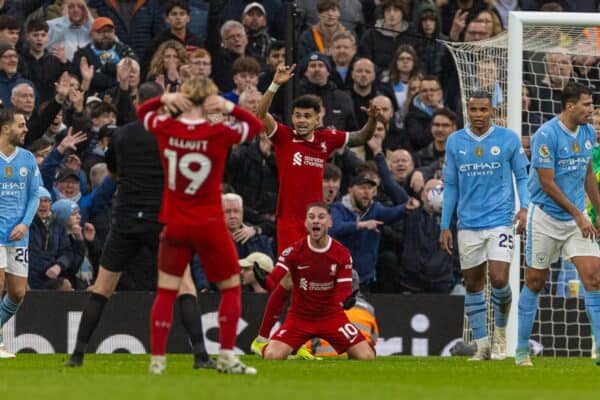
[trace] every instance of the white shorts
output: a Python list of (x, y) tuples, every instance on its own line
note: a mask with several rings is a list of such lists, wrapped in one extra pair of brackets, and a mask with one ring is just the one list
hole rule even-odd
[(600, 250), (597, 243), (593, 240), (584, 238), (579, 228), (574, 220), (564, 221), (558, 220), (544, 212), (538, 205), (530, 204), (528, 212), (526, 252), (526, 262), (528, 266), (538, 269), (545, 269), (549, 268), (551, 264), (558, 261), (562, 251), (563, 259), (567, 260), (577, 256), (587, 256), (600, 257)]
[(6, 272), (19, 277), (28, 278), (28, 247), (13, 247), (0, 245), (0, 269), (5, 269)]
[(511, 263), (514, 246), (514, 234), (512, 226), (508, 227), (503, 226), (490, 229), (480, 230), (458, 230), (458, 245), (461, 269), (464, 270), (476, 267), (489, 260)]

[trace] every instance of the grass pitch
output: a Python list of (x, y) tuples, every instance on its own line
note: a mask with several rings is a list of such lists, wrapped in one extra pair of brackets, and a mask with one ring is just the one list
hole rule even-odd
[(191, 355), (168, 355), (168, 374), (161, 376), (152, 376), (147, 373), (149, 356), (121, 354), (103, 355), (87, 355), (83, 368), (69, 369), (62, 367), (66, 355), (19, 354), (16, 359), (0, 360), (0, 399), (76, 399), (80, 400), (153, 399), (167, 400), (184, 399), (275, 399), (279, 400), (354, 399), (404, 399), (408, 400), (443, 399), (528, 399), (559, 400), (599, 398), (600, 370), (591, 360), (582, 358), (536, 358), (533, 368), (516, 368), (512, 359), (501, 362), (467, 362), (466, 358), (416, 357), (382, 357), (373, 362), (360, 362), (335, 359), (320, 361), (299, 361), (267, 362), (253, 356), (243, 357), (246, 363), (258, 368), (258, 376), (236, 376), (219, 374), (212, 370), (195, 370), (191, 368), (192, 360)]

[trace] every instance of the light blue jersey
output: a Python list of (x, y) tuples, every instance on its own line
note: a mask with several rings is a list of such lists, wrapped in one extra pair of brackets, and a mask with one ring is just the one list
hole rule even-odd
[(458, 229), (480, 230), (512, 225), (515, 212), (515, 199), (512, 176), (515, 175), (521, 208), (527, 208), (529, 200), (527, 189), (527, 167), (528, 163), (517, 134), (511, 130), (493, 125), (481, 136), (473, 135), (468, 126), (450, 135), (446, 145), (446, 159), (444, 171), (444, 199), (443, 203), (441, 229), (448, 229), (455, 209), (458, 217)]
[(541, 186), (537, 169), (554, 169), (554, 180), (561, 191), (580, 211), (585, 212), (585, 193), (584, 184), (588, 166), (591, 162), (593, 149), (597, 134), (591, 124), (579, 125), (576, 132), (571, 132), (562, 123), (558, 117), (554, 117), (539, 128), (533, 136), (531, 142), (532, 167), (530, 173), (528, 187), (532, 202), (543, 207), (544, 212), (559, 220), (570, 220), (574, 218), (548, 196)]
[(23, 223), (29, 227), (37, 210), (39, 202), (38, 188), (41, 184), (41, 177), (33, 154), (25, 149), (17, 147), (15, 151), (8, 158), (0, 151), (0, 245), (19, 247), (28, 247), (28, 233), (20, 241), (10, 241), (9, 236), (16, 225)]

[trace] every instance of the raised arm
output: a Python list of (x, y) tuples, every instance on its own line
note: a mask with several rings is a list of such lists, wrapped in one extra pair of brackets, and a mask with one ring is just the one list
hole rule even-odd
[(272, 116), (268, 112), (274, 97), (279, 87), (289, 81), (294, 76), (293, 72), (295, 69), (296, 65), (288, 66), (281, 64), (277, 68), (271, 84), (262, 97), (257, 109), (256, 116), (265, 124), (265, 130), (268, 135), (271, 134), (276, 127), (276, 123)]
[(377, 119), (381, 114), (380, 108), (370, 103), (368, 108), (362, 107), (360, 108), (368, 115), (368, 119), (364, 126), (358, 131), (349, 132), (348, 146), (351, 147), (363, 145), (373, 136), (376, 127)]

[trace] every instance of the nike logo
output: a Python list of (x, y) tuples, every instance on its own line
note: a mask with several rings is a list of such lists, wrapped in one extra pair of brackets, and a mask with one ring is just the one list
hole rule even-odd
[(304, 140), (292, 139), (292, 142), (295, 143), (301, 143), (305, 142)]
[(301, 270), (310, 268), (310, 265), (301, 265), (296, 268), (299, 270)]

